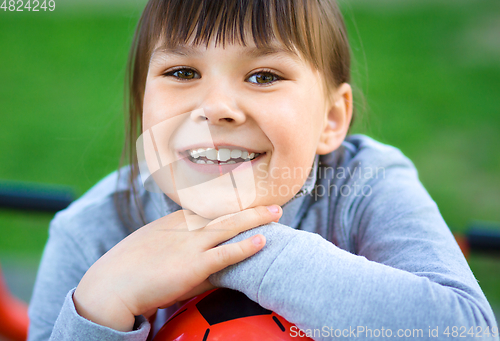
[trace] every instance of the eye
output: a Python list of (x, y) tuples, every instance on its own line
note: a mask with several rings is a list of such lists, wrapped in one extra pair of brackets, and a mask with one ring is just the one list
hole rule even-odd
[(281, 80), (284, 79), (274, 73), (270, 70), (261, 70), (249, 76), (248, 80), (255, 78), (255, 82), (251, 82), (253, 83), (261, 85), (269, 85), (277, 81), (277, 80)]
[(173, 77), (182, 81), (191, 79), (200, 78), (199, 74), (194, 70), (189, 68), (181, 67), (180, 67), (173, 70), (167, 72), (162, 75), (167, 76), (173, 76)]

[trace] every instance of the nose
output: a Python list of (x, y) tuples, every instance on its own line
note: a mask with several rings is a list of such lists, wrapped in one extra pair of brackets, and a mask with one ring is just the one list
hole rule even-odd
[(228, 91), (221, 87), (220, 88), (212, 89), (207, 94), (201, 104), (201, 110), (196, 110), (192, 112), (191, 118), (196, 121), (207, 120), (210, 125), (239, 125), (245, 122), (246, 116), (238, 107), (234, 96), (231, 91)]

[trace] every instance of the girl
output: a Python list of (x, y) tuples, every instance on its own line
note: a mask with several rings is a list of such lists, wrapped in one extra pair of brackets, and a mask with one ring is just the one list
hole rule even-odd
[[(237, 0), (211, 1), (149, 0), (136, 31), (129, 64), (130, 116), (126, 147), (132, 164), (107, 177), (52, 221), (29, 312), (31, 322), (28, 340), (144, 340), (153, 335), (182, 302), (213, 287), (226, 287), (241, 291), (262, 306), (281, 315), (314, 339), (399, 337), (430, 338), (461, 335), (497, 339), (498, 328), (489, 305), (436, 206), (419, 181), (414, 166), (398, 149), (379, 143), (363, 135), (346, 136), (352, 120), (349, 47), (343, 21), (334, 0)], [(136, 152), (144, 153), (145, 169), (137, 159)], [(141, 133), (139, 151), (135, 151), (135, 142)]]

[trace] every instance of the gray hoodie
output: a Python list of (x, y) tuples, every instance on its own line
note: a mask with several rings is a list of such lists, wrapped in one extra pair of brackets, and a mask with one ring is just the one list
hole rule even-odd
[[(414, 164), (396, 148), (382, 144), (364, 135), (350, 135), (335, 152), (316, 158), (312, 172), (300, 192), (282, 208), (284, 212), (280, 222), (264, 225), (242, 233), (227, 242), (239, 241), (257, 233), (266, 235), (266, 246), (254, 256), (210, 276), (213, 285), (239, 290), (262, 306), (275, 312), (296, 325), (297, 329), (289, 331), (292, 336), (307, 335), (315, 340), (452, 339), (499, 340), (490, 333), (498, 329), (493, 312), (436, 205), (420, 182)], [(50, 225), (49, 237), (40, 266), (29, 310), (30, 322), (29, 341), (54, 340), (82, 341), (95, 340), (146, 340), (151, 329), (155, 333), (177, 307), (159, 310), (153, 327), (143, 316), (137, 316), (134, 332), (120, 332), (94, 323), (78, 315), (72, 299), (74, 290), (89, 267), (130, 232), (119, 219), (114, 206), (113, 194), (127, 190), (125, 180), (119, 182), (116, 171), (100, 182), (64, 211), (58, 213)], [(139, 194), (148, 221), (152, 221), (181, 208), (166, 196), (141, 190)]]

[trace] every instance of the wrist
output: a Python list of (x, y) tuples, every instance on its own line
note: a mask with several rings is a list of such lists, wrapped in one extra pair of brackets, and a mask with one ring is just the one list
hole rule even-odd
[(135, 321), (135, 317), (120, 299), (108, 294), (106, 297), (100, 297), (93, 291), (93, 295), (89, 295), (83, 290), (79, 290), (78, 286), (73, 295), (73, 302), (76, 310), (79, 315), (92, 322), (118, 331), (127, 332), (132, 331)]

